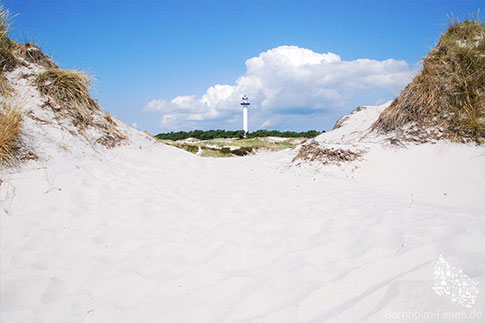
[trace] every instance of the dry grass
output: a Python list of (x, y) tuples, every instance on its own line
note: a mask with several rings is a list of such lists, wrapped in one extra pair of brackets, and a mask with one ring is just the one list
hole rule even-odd
[(373, 129), (380, 132), (403, 131), (404, 125), (413, 124), (410, 128), (415, 133), (424, 133), (426, 129), (435, 128), (440, 130), (434, 134), (439, 138), (446, 138), (458, 141), (468, 141), (473, 140), (480, 143), (485, 139), (485, 27), (478, 19), (460, 23), (456, 22), (452, 23), (435, 48), (424, 59), (423, 71), (404, 89), (399, 97), (384, 111), (373, 125)]
[[(37, 46), (31, 43), (19, 44), (11, 40), (8, 36), (10, 13), (0, 5), (0, 95), (4, 97), (8, 96), (12, 89), (7, 80), (5, 72), (11, 71), (19, 65), (29, 66), (29, 63), (42, 66), (46, 69), (37, 76), (37, 86), (41, 94), (47, 98), (45, 105), (50, 107), (55, 111), (55, 120), (64, 119), (70, 119), (73, 125), (78, 128), (78, 132), (91, 142), (84, 130), (89, 127), (95, 128), (101, 136), (95, 141), (107, 147), (113, 147), (126, 138), (118, 129), (116, 123), (109, 115), (105, 116), (102, 112), (96, 100), (92, 99), (88, 90), (91, 85), (90, 77), (81, 71), (59, 69), (55, 63)], [(31, 152), (21, 150), (19, 159), (30, 159)], [(12, 117), (11, 111), (7, 114), (3, 113), (2, 118), (6, 120)], [(2, 135), (7, 131), (2, 125)], [(22, 77), (29, 77), (25, 73)]]
[(0, 72), (11, 71), (20, 64), (25, 66), (25, 62), (18, 58), (19, 56), (28, 62), (33, 63), (47, 67), (57, 67), (55, 63), (46, 55), (42, 51), (39, 47), (34, 45), (31, 43), (19, 44), (9, 38), (8, 33), (10, 25), (10, 13), (8, 9), (4, 9), (0, 4)]
[(43, 66), (49, 68), (55, 68), (59, 67), (51, 60), (51, 58), (43, 53), (41, 48), (31, 43), (27, 43), (23, 44), (17, 44), (14, 53), (19, 56), (26, 60), (27, 62), (32, 63)]
[(89, 127), (96, 128), (104, 134), (96, 140), (96, 142), (110, 148), (114, 147), (120, 142), (127, 138), (117, 129), (117, 125), (108, 113), (96, 121), (94, 117), (96, 114), (101, 115), (101, 110), (98, 104), (89, 94), (88, 89), (91, 85), (89, 76), (80, 71), (70, 70), (66, 70), (53, 67), (54, 68), (48, 68), (38, 76), (37, 84), (40, 92), (57, 104), (53, 104), (48, 100), (47, 105), (53, 108), (54, 111), (62, 113), (73, 121), (74, 126), (78, 127), (81, 131)]
[(13, 90), (9, 83), (8, 82), (4, 74), (5, 73), (0, 73), (0, 96), (4, 97), (8, 97), (12, 91)]
[(18, 60), (13, 53), (13, 52), (16, 47), (16, 43), (9, 39), (8, 34), (10, 23), (10, 12), (6, 9), (5, 9), (0, 4), (0, 72), (2, 73), (13, 70), (18, 64)]
[(48, 68), (38, 76), (38, 87), (41, 93), (51, 98), (58, 104), (62, 112), (71, 118), (74, 124), (82, 128), (88, 126), (94, 126), (92, 112), (100, 110), (98, 104), (91, 97), (88, 90), (91, 84), (89, 76), (80, 71), (59, 69), (60, 68)]
[(0, 5), (0, 36), (2, 37), (6, 36), (10, 26), (10, 21), (9, 23), (10, 17), (10, 13), (8, 9), (4, 9), (3, 5)]
[(11, 42), (7, 35), (9, 28), (9, 20), (10, 14), (8, 10), (4, 10), (0, 4), (0, 95), (4, 97), (8, 96), (12, 89), (8, 83), (5, 76), (5, 71), (10, 70), (16, 64), (16, 60), (12, 52), (13, 48), (13, 42)]
[(110, 113), (106, 113), (104, 117), (104, 118), (109, 125), (116, 126), (116, 124), (112, 118), (111, 114)]
[(350, 118), (350, 116), (366, 108), (363, 106), (359, 106), (353, 110), (350, 114), (344, 116), (337, 120), (332, 129), (333, 130), (337, 129), (342, 127), (345, 122)]
[(20, 140), (22, 117), (19, 111), (14, 108), (10, 108), (3, 104), (0, 110), (0, 160), (1, 164), (12, 164), (15, 159), (15, 155), (20, 148)]
[(297, 155), (293, 158), (292, 162), (295, 162), (299, 160), (312, 162), (317, 161), (323, 164), (330, 164), (339, 165), (343, 162), (347, 162), (354, 161), (362, 155), (360, 153), (347, 150), (339, 148), (329, 148), (320, 146), (317, 142), (313, 142), (309, 144), (302, 145)]

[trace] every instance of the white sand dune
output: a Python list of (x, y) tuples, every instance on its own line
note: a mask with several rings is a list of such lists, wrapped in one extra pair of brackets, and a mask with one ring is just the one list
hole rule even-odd
[[(480, 294), (472, 308), (466, 308), (432, 291), (434, 266), (440, 254), (473, 279), (485, 286), (485, 149), (481, 146), (442, 142), (401, 148), (385, 143), (383, 139), (366, 133), (382, 108), (368, 108), (353, 114), (342, 127), (316, 138), (323, 145), (344, 145), (367, 151), (361, 160), (340, 167), (306, 164), (296, 168), (290, 162), (296, 151), (285, 151), (231, 159), (202, 158), (155, 142), (143, 133), (117, 122), (129, 136), (128, 143), (110, 151), (97, 145), (95, 151), (84, 138), (68, 133), (69, 125), (44, 124), (27, 117), (24, 131), (41, 159), (23, 164), (20, 168), (2, 171), (0, 191), (1, 235), (1, 322), (8, 322), (334, 322), (389, 322), (389, 316), (405, 312), (469, 311), (485, 309), (485, 297)], [(39, 118), (52, 120), (52, 112), (41, 108), (42, 99), (27, 79), (17, 79), (16, 85), (23, 108)], [(439, 317), (425, 321), (450, 321)]]

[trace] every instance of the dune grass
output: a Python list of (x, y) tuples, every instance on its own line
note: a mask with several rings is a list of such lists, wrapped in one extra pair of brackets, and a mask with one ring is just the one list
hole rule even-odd
[(22, 117), (18, 109), (8, 107), (5, 103), (1, 105), (0, 114), (0, 164), (12, 164), (15, 159), (15, 155), (18, 150), (20, 146), (19, 142), (20, 140)]
[(4, 74), (5, 73), (0, 73), (0, 96), (4, 97), (8, 97), (12, 91), (12, 88), (8, 82)]
[(4, 8), (0, 4), (0, 72), (2, 73), (13, 70), (19, 63), (18, 59), (14, 56), (14, 51), (16, 48), (16, 43), (8, 37), (8, 33), (10, 26), (10, 18), (11, 16), (9, 10)]
[(298, 165), (303, 161), (307, 161), (311, 162), (316, 161), (323, 164), (329, 164), (340, 165), (341, 163), (353, 161), (361, 157), (361, 152), (348, 150), (339, 148), (328, 148), (320, 145), (316, 142), (311, 143), (302, 145), (297, 154), (292, 160), (293, 164), (299, 160), (301, 161)]
[(17, 44), (15, 51), (16, 54), (21, 57), (28, 62), (43, 66), (49, 68), (55, 68), (59, 67), (51, 60), (51, 58), (43, 53), (41, 48), (37, 46), (32, 43), (26, 43), (22, 44)]
[[(8, 35), (11, 13), (0, 5), (0, 95), (5, 98), (10, 95), (13, 90), (6, 77), (6, 73), (12, 71), (18, 66), (30, 67), (32, 64), (42, 68), (42, 72), (37, 75), (37, 87), (40, 93), (47, 99), (44, 106), (52, 108), (55, 113), (55, 120), (69, 119), (72, 123), (86, 139), (91, 140), (85, 129), (89, 127), (96, 128), (102, 135), (96, 139), (96, 142), (109, 148), (113, 147), (126, 138), (119, 130), (116, 123), (110, 115), (102, 112), (96, 100), (91, 97), (88, 90), (91, 86), (90, 76), (80, 71), (58, 68), (49, 56), (45, 55), (39, 47), (30, 42), (19, 44), (9, 38)], [(4, 114), (2, 118), (10, 118), (12, 114)]]
[(374, 124), (373, 129), (384, 133), (396, 130), (402, 130), (404, 125), (412, 123), (419, 129), (429, 129), (433, 127), (439, 129), (439, 136), (458, 141), (470, 141), (483, 142), (485, 135), (485, 25), (478, 19), (461, 22), (456, 21), (452, 23), (437, 45), (424, 59), (423, 69), (393, 102), (389, 108), (385, 110)]
[(74, 124), (82, 127), (90, 125), (93, 125), (92, 111), (99, 110), (99, 106), (90, 96), (88, 89), (91, 85), (89, 76), (81, 71), (55, 68), (48, 68), (38, 76), (37, 84), (41, 93), (53, 99), (60, 106), (61, 110), (72, 118)]
[(9, 28), (9, 22), (10, 14), (8, 10), (5, 10), (0, 4), (0, 96), (6, 97), (10, 93), (12, 89), (8, 83), (5, 76), (5, 71), (9, 70), (16, 64), (16, 60), (13, 54), (13, 44), (7, 35)]
[[(111, 148), (115, 146), (126, 138), (118, 129), (116, 123), (109, 114), (103, 114), (97, 102), (90, 95), (88, 89), (91, 87), (90, 76), (80, 71), (50, 67), (38, 75), (37, 83), (39, 91), (44, 95), (52, 99), (56, 104), (49, 104), (55, 111), (62, 113), (71, 120), (74, 126), (78, 127), (81, 131), (89, 127), (95, 128), (103, 132), (103, 135), (96, 140), (97, 143)], [(101, 112), (102, 117), (95, 120), (94, 116)]]

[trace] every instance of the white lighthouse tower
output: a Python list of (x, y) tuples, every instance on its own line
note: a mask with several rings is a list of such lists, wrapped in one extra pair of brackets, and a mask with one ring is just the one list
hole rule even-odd
[(251, 104), (248, 102), (248, 98), (245, 94), (242, 98), (242, 101), (241, 105), (243, 108), (243, 122), (244, 138), (246, 138), (248, 130), (248, 106)]

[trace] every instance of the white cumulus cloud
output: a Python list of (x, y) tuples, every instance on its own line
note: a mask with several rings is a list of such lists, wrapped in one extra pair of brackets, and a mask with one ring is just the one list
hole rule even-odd
[[(248, 95), (251, 103), (250, 120), (262, 126), (285, 127), (289, 129), (307, 129), (312, 127), (322, 129), (340, 115), (350, 110), (359, 104), (373, 104), (382, 99), (390, 99), (410, 81), (415, 71), (406, 62), (392, 59), (383, 60), (361, 59), (349, 61), (342, 60), (339, 55), (332, 53), (318, 53), (311, 50), (294, 46), (281, 46), (262, 53), (246, 61), (247, 73), (239, 77), (233, 85), (215, 85), (209, 88), (201, 98), (191, 95), (176, 97), (170, 100), (154, 99), (145, 105), (144, 110), (161, 113), (162, 128), (192, 127), (205, 128), (205, 125), (217, 123), (221, 128), (228, 127), (239, 121), (240, 101), (242, 95)], [(327, 122), (319, 127), (316, 122)]]

